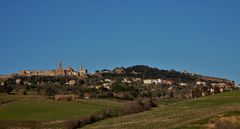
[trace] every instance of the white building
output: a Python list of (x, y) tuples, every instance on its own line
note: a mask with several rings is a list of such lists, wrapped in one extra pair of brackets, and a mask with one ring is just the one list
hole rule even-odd
[(187, 86), (189, 84), (185, 83), (179, 83), (180, 86)]
[(21, 79), (16, 79), (16, 84), (19, 84), (23, 81)]
[(82, 76), (86, 75), (87, 73), (87, 71), (82, 65), (79, 70), (79, 75)]
[(221, 91), (219, 92), (224, 92), (224, 89), (222, 88), (218, 89)]
[(152, 84), (161, 84), (162, 80), (161, 82), (161, 79), (146, 79), (142, 81), (145, 82), (143, 83), (149, 85)]
[(112, 84), (110, 83), (103, 83), (103, 87), (109, 89), (110, 89), (110, 88)]
[(147, 84), (152, 84), (152, 80), (150, 79), (146, 79), (142, 81), (144, 82), (142, 83)]
[(208, 83), (204, 82), (199, 81), (195, 83), (198, 85), (201, 85), (206, 86), (207, 84)]
[(134, 82), (142, 81), (141, 80), (141, 78), (132, 78)]
[(211, 95), (212, 94), (216, 93), (215, 92), (215, 91), (212, 87), (210, 90)]
[(71, 80), (68, 82), (64, 84), (69, 85), (71, 85), (72, 86), (76, 84), (76, 80)]
[(114, 82), (113, 81), (109, 79), (105, 79), (104, 81), (110, 83)]
[(122, 81), (123, 83), (127, 83), (131, 84), (132, 83), (130, 79), (126, 78), (125, 77)]

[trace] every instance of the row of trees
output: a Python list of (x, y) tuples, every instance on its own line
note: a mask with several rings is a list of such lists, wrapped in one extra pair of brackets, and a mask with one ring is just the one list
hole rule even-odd
[(178, 82), (195, 83), (198, 78), (189, 74), (183, 73), (173, 70), (167, 71), (169, 70), (160, 70), (157, 68), (152, 68), (148, 66), (142, 65), (135, 65), (137, 66), (133, 66), (126, 68), (123, 69), (126, 71), (122, 74), (118, 74), (113, 72), (111, 73), (104, 73), (101, 75), (105, 78), (112, 78), (110, 79), (122, 78), (126, 77), (131, 78), (137, 78), (148, 79), (150, 78), (155, 79), (159, 78), (163, 79), (167, 79), (172, 80), (178, 83)]
[(25, 82), (31, 83), (31, 85), (39, 85), (39, 83), (47, 84), (49, 85), (56, 84), (61, 85), (65, 85), (65, 83), (71, 81), (69, 80), (74, 80), (78, 83), (75, 84), (80, 86), (86, 83), (85, 82), (85, 81), (72, 76), (15, 76), (11, 78), (10, 78), (5, 81), (5, 85), (16, 85), (16, 80), (18, 79), (22, 80), (20, 81), (20, 85), (24, 85), (24, 81)]

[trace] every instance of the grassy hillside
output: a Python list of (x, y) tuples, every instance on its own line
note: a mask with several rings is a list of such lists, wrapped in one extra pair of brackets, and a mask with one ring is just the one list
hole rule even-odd
[(59, 121), (66, 120), (66, 119), (78, 117), (91, 114), (92, 113), (96, 112), (108, 107), (113, 107), (118, 106), (122, 103), (119, 102), (107, 100), (90, 100), (68, 101), (57, 101), (45, 99), (41, 97), (26, 97), (6, 96), (0, 96), (0, 100), (4, 103), (0, 105), (0, 129), (3, 124), (7, 126), (7, 122), (10, 126), (12, 122), (13, 124), (17, 123), (21, 125), (21, 127), (23, 123), (29, 123), (30, 126), (32, 122), (43, 121)]
[(207, 124), (215, 119), (219, 117), (230, 116), (240, 116), (240, 91), (237, 92), (230, 92), (207, 97), (201, 98), (195, 100), (191, 100), (179, 102), (163, 106), (160, 106), (150, 111), (116, 118), (108, 119), (101, 121), (91, 125), (86, 126), (85, 129), (104, 129), (108, 128), (115, 129), (164, 129), (192, 129), (207, 128)]

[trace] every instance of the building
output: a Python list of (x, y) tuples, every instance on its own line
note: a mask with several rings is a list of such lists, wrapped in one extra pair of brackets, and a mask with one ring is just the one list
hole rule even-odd
[(130, 83), (132, 83), (131, 79), (127, 78), (125, 78), (121, 81), (124, 83), (132, 84)]
[(77, 81), (76, 83), (76, 80), (71, 80), (68, 82), (64, 84), (69, 85), (71, 86), (76, 85)]
[(144, 82), (142, 83), (149, 85), (147, 84), (152, 84), (152, 79), (146, 79), (142, 81)]
[(56, 75), (60, 76), (64, 76), (66, 73), (62, 66), (62, 63), (59, 63), (58, 67), (56, 71)]
[(189, 84), (185, 83), (179, 83), (180, 86), (187, 86)]
[(63, 69), (62, 64), (63, 63), (59, 63), (58, 68), (55, 70), (20, 70), (18, 73), (19, 76), (67, 76), (65, 75), (74, 76), (85, 76), (87, 74), (87, 70), (85, 69), (81, 66), (79, 71), (74, 71), (74, 69), (70, 66), (69, 66), (65, 69)]
[(20, 79), (16, 79), (15, 83), (17, 84), (21, 84), (22, 82), (22, 80)]
[(87, 74), (87, 70), (81, 65), (80, 69), (79, 70), (79, 76), (85, 76)]
[(94, 72), (96, 73), (112, 73), (112, 71), (111, 70), (104, 69), (102, 70)]
[(124, 74), (125, 72), (125, 71), (124, 67), (118, 67), (114, 69), (113, 72), (117, 74)]
[(167, 80), (161, 80), (161, 84), (170, 85), (174, 84), (173, 83), (173, 81)]
[(154, 85), (157, 84), (161, 84), (162, 80), (160, 79), (145, 79), (144, 78), (143, 83), (147, 85), (154, 84)]
[(206, 86), (208, 84), (205, 82), (197, 81), (196, 83), (197, 85), (201, 85)]
[(73, 69), (71, 66), (68, 66), (65, 71), (66, 74), (69, 75), (73, 75), (74, 70)]
[(153, 84), (161, 84), (162, 80), (160, 79), (154, 79), (153, 82)]

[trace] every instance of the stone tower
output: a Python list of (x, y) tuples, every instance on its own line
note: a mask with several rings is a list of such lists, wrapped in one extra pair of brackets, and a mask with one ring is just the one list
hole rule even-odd
[(56, 70), (56, 74), (61, 76), (65, 75), (65, 71), (62, 66), (62, 62), (61, 61), (58, 65), (57, 72)]
[(83, 76), (87, 74), (87, 70), (81, 65), (80, 69), (79, 70), (79, 75), (82, 76)]

